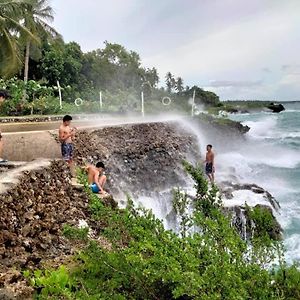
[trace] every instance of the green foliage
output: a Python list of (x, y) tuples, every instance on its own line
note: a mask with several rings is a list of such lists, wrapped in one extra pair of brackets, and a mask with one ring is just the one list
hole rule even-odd
[(197, 198), (198, 197), (202, 197), (206, 195), (208, 191), (208, 181), (206, 180), (202, 170), (200, 167), (195, 167), (191, 164), (186, 161), (183, 161), (183, 166), (186, 172), (191, 176), (195, 183), (194, 188), (195, 186)]
[(32, 286), (37, 288), (40, 292), (36, 295), (36, 299), (54, 299), (52, 300), (61, 299), (75, 299), (72, 295), (73, 285), (72, 279), (69, 274), (68, 270), (63, 266), (56, 270), (47, 270), (43, 271), (37, 270), (30, 274), (30, 272), (22, 273), (30, 282)]
[(253, 221), (255, 226), (254, 231), (253, 233), (254, 237), (265, 236), (269, 236), (271, 231), (276, 227), (276, 223), (274, 218), (271, 212), (267, 207), (263, 207), (258, 205), (253, 208), (252, 208), (247, 205), (246, 208), (247, 215), (249, 216), (249, 220)]
[(72, 240), (86, 240), (88, 236), (89, 230), (89, 228), (87, 227), (79, 228), (65, 224), (63, 227), (63, 235)]
[(220, 101), (218, 96), (214, 93), (209, 91), (206, 91), (197, 86), (193, 86), (193, 87), (186, 89), (183, 94), (188, 97), (192, 98), (193, 96), (194, 90), (195, 92), (195, 104), (201, 104), (209, 107), (210, 106), (214, 106), (218, 105)]
[(24, 1), (14, 1), (0, 0), (0, 65), (0, 76), (7, 77), (12, 75), (17, 72), (21, 64), (21, 54), (20, 44), (18, 38), (21, 35), (28, 37), (36, 41), (36, 37), (24, 26), (22, 21), (24, 17), (24, 12), (28, 4)]
[(249, 127), (244, 125), (240, 122), (234, 121), (224, 117), (218, 117), (211, 115), (207, 113), (200, 113), (199, 115), (195, 117), (196, 120), (205, 125), (209, 124), (213, 127), (217, 129), (220, 128), (224, 129), (228, 129), (231, 133), (235, 132), (240, 134), (244, 134), (248, 132), (250, 128)]
[[(54, 94), (55, 88), (46, 86), (41, 83), (31, 80), (25, 84), (23, 80), (19, 80), (16, 78), (12, 78), (8, 80), (4, 80), (0, 78), (0, 89), (4, 89), (7, 90), (11, 97), (5, 101), (1, 107), (0, 111), (2, 115), (15, 115), (38, 114), (42, 114), (53, 113), (57, 112), (59, 108), (59, 104), (57, 99), (55, 99)], [(26, 90), (27, 97), (23, 101), (24, 90)]]
[(300, 279), (299, 264), (294, 264), (290, 266), (283, 265), (274, 275), (275, 279), (273, 284), (276, 288), (278, 290), (278, 294), (281, 298), (282, 299), (300, 299)]
[[(134, 207), (132, 199), (128, 199), (128, 204), (126, 210), (114, 210), (102, 207), (94, 208), (91, 211), (96, 219), (100, 216), (105, 219), (106, 228), (101, 232), (113, 245), (112, 250), (106, 250), (95, 241), (91, 241), (85, 250), (77, 254), (77, 267), (65, 274), (65, 270), (38, 272), (32, 275), (26, 274), (36, 288), (38, 299), (58, 299), (62, 297), (70, 299), (208, 299), (298, 299), (300, 291), (299, 285), (300, 273), (296, 266), (286, 267), (280, 243), (276, 243), (265, 245), (265, 252), (262, 244), (258, 247), (254, 243), (250, 248), (231, 225), (230, 219), (221, 212), (221, 205), (216, 187), (209, 188), (199, 169), (185, 162), (184, 167), (194, 177), (197, 194), (195, 199), (191, 199), (183, 192), (178, 189), (174, 192), (174, 209), (181, 221), (179, 231), (180, 235), (164, 229), (162, 222), (154, 217), (151, 211)], [(261, 227), (267, 230), (271, 225), (268, 217), (262, 217), (261, 212), (255, 210), (251, 214)], [(279, 258), (280, 265), (274, 268), (263, 264), (275, 256)], [(83, 172), (79, 172), (79, 176), (87, 189), (86, 178)], [(207, 198), (205, 206), (200, 203)], [(57, 279), (63, 277), (60, 285)], [(94, 206), (94, 199), (90, 205)]]
[(174, 193), (173, 200), (173, 208), (176, 214), (180, 219), (180, 233), (182, 237), (186, 237), (189, 229), (191, 228), (193, 224), (191, 216), (189, 215), (188, 208), (189, 207), (191, 203), (189, 198), (187, 194), (179, 189), (174, 190), (173, 193)]

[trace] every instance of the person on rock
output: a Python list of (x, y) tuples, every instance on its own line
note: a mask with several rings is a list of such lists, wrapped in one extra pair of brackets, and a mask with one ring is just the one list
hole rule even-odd
[[(3, 139), (1, 129), (0, 132), (0, 163), (3, 163), (8, 161), (2, 158), (3, 150)], [(9, 96), (7, 92), (8, 91), (2, 90), (0, 90), (0, 107), (2, 106), (4, 102), (8, 97)]]
[(214, 160), (214, 154), (212, 150), (212, 145), (208, 144), (206, 150), (207, 148), (206, 157), (206, 158), (204, 162), (206, 163), (205, 168), (205, 172), (209, 179), (211, 183), (214, 183), (214, 175), (215, 171)]
[(73, 140), (75, 136), (76, 130), (75, 126), (73, 128), (69, 125), (71, 125), (72, 117), (69, 115), (65, 115), (63, 118), (63, 122), (61, 126), (59, 128), (59, 139), (61, 143), (61, 153), (63, 158), (69, 165), (72, 176), (75, 177), (75, 169), (73, 159), (73, 155), (74, 149)]
[(102, 162), (98, 162), (95, 167), (94, 165), (89, 165), (85, 168), (88, 174), (88, 182), (90, 185), (91, 189), (93, 193), (98, 193), (104, 195), (108, 194), (107, 193), (104, 189), (105, 184), (107, 179), (104, 173), (105, 169), (104, 163)]

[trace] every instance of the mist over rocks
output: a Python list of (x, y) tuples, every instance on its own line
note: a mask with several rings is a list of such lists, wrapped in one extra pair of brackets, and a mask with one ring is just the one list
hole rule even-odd
[[(78, 132), (75, 145), (76, 149), (76, 157), (78, 164), (84, 164), (88, 161), (94, 163), (98, 161), (103, 161), (107, 168), (108, 188), (118, 202), (126, 199), (126, 193), (133, 197), (133, 200), (153, 210), (157, 217), (164, 219), (166, 228), (176, 228), (177, 221), (172, 206), (172, 187), (192, 187), (193, 183), (187, 174), (183, 171), (182, 160), (185, 159), (193, 163), (203, 160), (199, 147), (199, 137), (196, 131), (207, 130), (216, 138), (211, 131), (218, 130), (211, 125), (206, 123), (207, 127), (199, 127), (191, 128), (191, 123), (173, 122), (166, 123), (158, 122), (156, 123), (146, 123), (109, 127), (89, 132), (85, 131)], [(232, 221), (241, 236), (249, 237), (252, 230), (244, 207), (246, 202), (229, 205), (230, 201), (233, 197), (233, 192), (246, 190), (252, 193), (252, 197), (257, 199), (256, 195), (260, 196), (259, 204), (275, 210), (279, 209), (279, 204), (269, 192), (254, 184), (242, 184), (222, 181), (220, 184), (221, 192), (225, 201), (226, 211), (232, 214)], [(228, 128), (218, 133), (219, 143), (223, 143), (226, 138), (229, 146), (233, 141), (241, 141), (243, 137), (238, 129), (234, 129), (236, 136), (227, 136), (233, 129)], [(272, 213), (276, 225), (272, 234), (278, 238), (282, 230)]]
[(115, 196), (121, 196), (128, 192), (131, 196), (137, 196), (149, 192), (159, 192), (163, 190), (168, 189), (174, 185), (178, 186), (186, 184), (186, 175), (183, 170), (181, 163), (184, 158), (194, 163), (201, 158), (196, 137), (177, 123), (173, 122), (167, 123), (158, 122), (152, 123), (138, 124), (108, 127), (90, 132), (84, 131), (78, 133), (75, 144), (75, 154), (78, 164), (83, 164), (87, 161), (95, 163), (98, 161), (103, 161), (107, 169), (108, 183), (110, 192)]

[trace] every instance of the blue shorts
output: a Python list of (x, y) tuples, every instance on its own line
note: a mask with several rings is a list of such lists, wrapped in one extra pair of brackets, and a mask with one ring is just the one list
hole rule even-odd
[(100, 192), (99, 187), (95, 184), (97, 183), (94, 183), (90, 185), (90, 187), (93, 193), (99, 193)]
[(62, 156), (65, 161), (69, 161), (73, 159), (73, 154), (74, 148), (73, 144), (69, 143), (62, 143), (61, 146), (61, 152)]

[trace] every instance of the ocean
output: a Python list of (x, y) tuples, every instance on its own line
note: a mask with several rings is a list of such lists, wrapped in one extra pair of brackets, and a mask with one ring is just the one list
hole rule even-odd
[(276, 217), (280, 223), (284, 230), (284, 243), (286, 250), (286, 259), (289, 264), (295, 261), (300, 261), (300, 102), (284, 103), (286, 110), (278, 114), (269, 112), (264, 112), (245, 114), (239, 114), (231, 115), (230, 118), (237, 121), (241, 121), (244, 125), (248, 125), (251, 129), (246, 135), (246, 141), (242, 145), (238, 145), (231, 151), (218, 154), (217, 159), (221, 165), (221, 171), (226, 165), (232, 167), (240, 181), (258, 184), (267, 190), (279, 201), (281, 208)]

